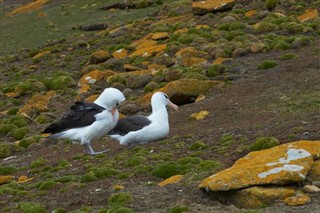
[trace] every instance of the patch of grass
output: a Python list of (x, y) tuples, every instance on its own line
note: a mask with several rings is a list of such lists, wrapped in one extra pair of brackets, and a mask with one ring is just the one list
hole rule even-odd
[(257, 66), (257, 69), (261, 70), (264, 69), (262, 70), (269, 69), (273, 68), (279, 65), (278, 64), (276, 61), (272, 60), (266, 60), (264, 61)]
[(245, 29), (246, 25), (246, 24), (239, 21), (233, 21), (235, 22), (224, 23), (218, 26), (218, 30), (230, 31), (235, 30), (241, 30)]
[(31, 163), (29, 167), (32, 169), (33, 169), (45, 166), (48, 162), (49, 161), (43, 158), (39, 158), (35, 160), (31, 162)]
[(154, 170), (152, 171), (152, 175), (158, 177), (165, 179), (166, 179), (174, 175), (183, 174), (185, 174), (186, 170), (185, 166), (182, 165), (175, 162), (167, 162), (156, 166)]
[(278, 4), (278, 0), (268, 0), (265, 2), (265, 6), (268, 10), (272, 10), (274, 8), (276, 8), (274, 7)]
[(42, 137), (40, 135), (36, 135), (34, 136), (28, 137), (21, 140), (18, 145), (21, 147), (26, 148), (32, 144), (34, 143), (38, 143)]
[(132, 166), (137, 166), (143, 163), (147, 160), (145, 157), (141, 156), (134, 156), (134, 157), (128, 160), (125, 165), (127, 166), (134, 167)]
[(179, 213), (186, 212), (190, 209), (189, 208), (188, 206), (181, 205), (177, 205), (179, 206), (172, 207), (169, 211), (169, 213)]
[(257, 138), (253, 144), (249, 147), (250, 151), (257, 151), (265, 149), (271, 148), (280, 144), (278, 140), (276, 138), (272, 137), (259, 137), (261, 138)]
[(112, 168), (100, 168), (94, 171), (94, 176), (100, 179), (104, 178), (109, 177), (120, 174), (120, 171), (116, 169)]
[(97, 177), (93, 175), (88, 174), (83, 176), (80, 178), (80, 183), (84, 183), (91, 182), (98, 180), (98, 178)]
[(180, 165), (185, 165), (190, 166), (198, 164), (202, 162), (202, 159), (199, 157), (191, 157), (187, 156), (189, 157), (185, 157), (178, 160), (177, 163), (182, 164)]
[(15, 129), (11, 131), (12, 137), (17, 140), (21, 140), (23, 138), (28, 134), (29, 130), (27, 127), (23, 127), (21, 128)]
[(204, 160), (197, 165), (197, 169), (201, 171), (209, 171), (209, 170), (213, 172), (213, 171), (220, 170), (222, 167), (223, 169), (223, 164), (217, 161), (211, 160)]
[(19, 170), (15, 167), (11, 166), (2, 166), (4, 167), (0, 167), (0, 175), (9, 175), (14, 173), (18, 171)]
[(19, 209), (21, 209), (23, 213), (46, 213), (46, 210), (44, 206), (38, 203), (32, 202), (23, 202), (18, 205)]
[(51, 213), (67, 213), (67, 210), (63, 208), (56, 208), (58, 209), (54, 209)]
[(53, 188), (55, 186), (56, 186), (57, 183), (53, 181), (46, 181), (44, 182), (40, 182), (39, 186), (38, 187), (39, 190), (47, 190)]
[(16, 125), (12, 124), (3, 124), (1, 125), (0, 126), (0, 135), (5, 136), (5, 135), (13, 130), (18, 128)]
[(192, 150), (202, 150), (207, 148), (209, 146), (205, 144), (201, 141), (197, 141), (195, 142), (189, 146), (189, 149)]
[(131, 209), (126, 207), (120, 206), (115, 206), (110, 208), (105, 212), (108, 213), (133, 213), (135, 212)]
[(119, 194), (114, 194), (109, 197), (108, 201), (108, 205), (111, 206), (124, 206), (131, 203), (132, 201), (133, 203), (133, 199), (131, 194), (129, 193), (117, 193)]
[(63, 176), (55, 179), (55, 182), (66, 183), (74, 181), (76, 178), (75, 176), (71, 175), (65, 175), (67, 176)]
[(293, 59), (298, 58), (298, 55), (291, 53), (287, 53), (289, 54), (285, 54), (281, 56), (281, 59), (284, 60), (289, 60)]

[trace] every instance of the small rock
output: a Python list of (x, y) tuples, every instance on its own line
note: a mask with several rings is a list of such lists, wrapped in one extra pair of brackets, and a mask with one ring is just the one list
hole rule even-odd
[(221, 19), (221, 22), (224, 23), (228, 23), (233, 22), (237, 20), (235, 17), (228, 15), (230, 16), (226, 16)]
[(150, 37), (154, 40), (158, 40), (165, 39), (169, 38), (169, 34), (166, 32), (160, 32), (156, 33), (153, 33), (152, 37)]
[(221, 11), (225, 10), (230, 9), (234, 6), (235, 1), (233, 0), (206, 0), (204, 1), (193, 2), (192, 5), (192, 13), (196, 15), (203, 15), (209, 13)]
[(111, 87), (115, 88), (121, 91), (122, 91), (126, 88), (124, 84), (117, 82), (115, 82), (111, 84)]
[(297, 19), (301, 21), (301, 22), (305, 22), (313, 19), (317, 17), (318, 17), (318, 12), (315, 8), (314, 10), (306, 10), (305, 13), (297, 17)]
[(243, 48), (239, 48), (235, 50), (234, 49), (232, 56), (234, 58), (243, 56), (247, 54), (247, 50)]
[(284, 203), (291, 206), (303, 205), (310, 202), (311, 200), (309, 196), (302, 194), (295, 196), (286, 198), (285, 200), (284, 198)]
[(158, 186), (162, 186), (161, 187), (171, 184), (178, 183), (182, 180), (183, 176), (181, 175), (176, 175), (172, 176), (163, 181), (158, 184)]
[(99, 50), (91, 54), (90, 58), (87, 64), (98, 64), (104, 62), (112, 56), (106, 51), (102, 50)]
[(314, 185), (306, 185), (303, 187), (303, 191), (309, 193), (316, 193), (320, 192), (320, 188)]
[(14, 176), (0, 176), (0, 185), (7, 184), (5, 183), (10, 183), (14, 178)]

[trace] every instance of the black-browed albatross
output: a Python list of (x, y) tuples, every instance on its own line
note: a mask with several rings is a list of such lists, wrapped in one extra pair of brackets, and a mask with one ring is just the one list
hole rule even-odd
[(46, 128), (42, 133), (51, 133), (50, 137), (54, 138), (69, 139), (75, 142), (79, 143), (84, 146), (87, 153), (92, 155), (97, 154), (104, 152), (94, 152), (90, 144), (92, 140), (97, 139), (108, 133), (111, 129), (115, 127), (117, 123), (119, 118), (119, 114), (117, 109), (120, 105), (125, 99), (123, 93), (117, 89), (113, 88), (106, 88), (96, 100), (92, 103), (85, 102), (81, 101), (77, 102), (63, 115), (61, 119), (56, 121)]
[(119, 120), (115, 128), (111, 130), (108, 134), (114, 139), (119, 141), (121, 145), (126, 145), (138, 143), (145, 143), (161, 139), (165, 137), (169, 134), (169, 128), (168, 113), (166, 107), (167, 105), (176, 110), (178, 110), (178, 106), (172, 103), (169, 98), (165, 93), (161, 92), (155, 92), (151, 98), (152, 114), (148, 116), (136, 115), (130, 116)]

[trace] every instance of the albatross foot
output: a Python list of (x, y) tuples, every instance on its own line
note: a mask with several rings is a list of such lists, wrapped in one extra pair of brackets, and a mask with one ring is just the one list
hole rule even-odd
[(90, 144), (84, 144), (85, 150), (86, 153), (90, 155), (95, 155), (103, 153), (109, 151), (109, 149), (97, 152), (94, 151)]

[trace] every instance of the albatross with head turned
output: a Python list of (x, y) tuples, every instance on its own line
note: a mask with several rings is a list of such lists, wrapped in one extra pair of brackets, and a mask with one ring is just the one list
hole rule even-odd
[(107, 133), (116, 126), (119, 118), (119, 114), (117, 109), (125, 99), (123, 93), (117, 89), (113, 88), (106, 88), (101, 94), (93, 103), (83, 102), (84, 101), (77, 102), (64, 114), (63, 114), (62, 118), (56, 121), (46, 128), (42, 133), (52, 133), (49, 137), (63, 139), (69, 139), (84, 146), (86, 153), (93, 155), (101, 153), (107, 151), (107, 150), (100, 152), (96, 152), (92, 149), (91, 145), (91, 141), (100, 138)]
[(114, 139), (118, 140), (121, 145), (126, 145), (138, 143), (145, 143), (161, 139), (165, 137), (169, 134), (169, 125), (168, 114), (166, 106), (168, 106), (178, 111), (178, 106), (172, 103), (169, 98), (165, 93), (161, 92), (155, 92), (151, 98), (152, 114), (148, 116), (136, 115), (127, 117), (119, 120), (115, 128), (111, 130), (108, 134)]

